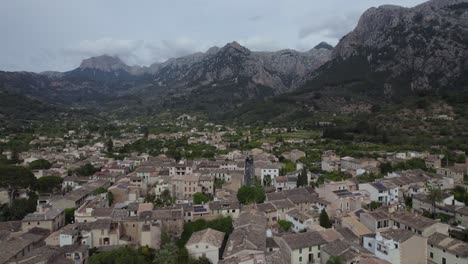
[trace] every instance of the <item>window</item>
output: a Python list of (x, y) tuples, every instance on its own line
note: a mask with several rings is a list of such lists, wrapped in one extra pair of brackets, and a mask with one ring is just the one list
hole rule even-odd
[(396, 249), (398, 249), (398, 244), (394, 244)]
[(320, 250), (320, 245), (318, 245), (318, 250)]
[(302, 262), (302, 257), (299, 257), (299, 262)]
[(368, 247), (372, 247), (372, 245), (369, 241), (368, 246)]
[(208, 245), (207, 244), (205, 248), (208, 249)]
[(430, 252), (430, 258), (433, 259), (434, 257), (433, 252)]
[(299, 253), (301, 254), (302, 253), (302, 249), (299, 249)]
[(320, 251), (317, 255), (318, 258), (320, 258)]
[(443, 257), (442, 260), (442, 264), (446, 264), (446, 258)]

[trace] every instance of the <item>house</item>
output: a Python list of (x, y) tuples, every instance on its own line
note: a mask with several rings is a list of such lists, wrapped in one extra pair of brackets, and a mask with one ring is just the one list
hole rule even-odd
[(61, 247), (69, 245), (73, 245), (77, 243), (78, 241), (79, 232), (78, 228), (73, 227), (71, 228), (64, 228), (60, 233), (58, 238), (59, 242), (59, 246)]
[(427, 244), (427, 259), (430, 263), (441, 264), (455, 263), (460, 264), (468, 264), (468, 243), (455, 239), (443, 234), (439, 233), (435, 233), (428, 237)]
[(404, 211), (398, 212), (391, 214), (391, 220), (392, 218), (393, 225), (401, 229), (406, 229), (416, 234), (420, 235), (424, 237), (428, 237), (436, 232), (444, 234), (448, 234), (448, 225), (440, 222), (420, 215), (414, 214)]
[(441, 163), (441, 159), (439, 155), (432, 155), (425, 159), (425, 164), (427, 168), (436, 169), (438, 169), (442, 167)]
[(266, 250), (266, 216), (261, 212), (254, 209), (246, 209), (246, 211), (242, 212), (237, 220), (234, 221), (233, 225), (234, 229), (227, 240), (223, 255), (223, 263), (252, 263), (256, 259), (264, 259), (264, 255)]
[(286, 214), (286, 221), (288, 221), (292, 223), (293, 224), (292, 229), (293, 232), (299, 232), (305, 230), (310, 227), (317, 225), (319, 225), (319, 217), (320, 213), (312, 211), (300, 211), (300, 210), (296, 208), (289, 210)]
[(370, 198), (368, 193), (364, 191), (353, 191), (356, 187), (355, 183), (349, 181), (334, 182), (323, 185), (316, 189), (316, 190), (320, 197), (329, 203), (326, 210), (330, 217), (340, 216), (348, 212), (361, 208), (363, 204), (370, 204)]
[(214, 177), (206, 176), (198, 174), (189, 174), (185, 175), (181, 175), (173, 176), (171, 180), (172, 180), (172, 184), (173, 188), (172, 193), (175, 198), (180, 201), (185, 200), (192, 200), (193, 194), (197, 192), (207, 194), (212, 196), (214, 192)]
[(454, 166), (450, 167), (440, 168), (437, 169), (437, 173), (442, 175), (450, 177), (454, 179), (455, 183), (463, 183), (464, 181), (464, 175), (468, 173), (467, 168), (463, 166)]
[(274, 186), (276, 192), (281, 192), (281, 191), (289, 189), (288, 184), (288, 180), (287, 176), (279, 176), (275, 178), (274, 178), (272, 182), (272, 186)]
[(74, 176), (68, 176), (64, 178), (62, 184), (62, 188), (64, 189), (68, 188), (73, 189), (86, 183), (89, 181), (89, 178), (80, 177)]
[(271, 181), (280, 175), (279, 174), (280, 167), (279, 165), (274, 163), (270, 163), (260, 167), (260, 179), (263, 184), (266, 176), (269, 176)]
[(295, 163), (301, 159), (301, 158), (306, 157), (306, 153), (300, 150), (296, 149), (293, 150), (289, 152), (285, 152), (280, 155), (286, 159), (290, 160)]
[(51, 202), (51, 205), (55, 208), (63, 209), (72, 208), (77, 208), (81, 206), (85, 202), (88, 197), (92, 196), (97, 189), (102, 188), (107, 189), (110, 185), (110, 181), (101, 180), (91, 181), (78, 188), (71, 191), (62, 196), (55, 196)]
[(208, 203), (209, 210), (211, 211), (211, 215), (215, 216), (230, 217), (234, 220), (238, 218), (239, 218), (240, 213), (241, 209), (240, 204), (238, 200), (222, 200), (220, 201), (212, 201)]
[(194, 173), (193, 172), (193, 163), (190, 161), (184, 161), (182, 160), (177, 163), (173, 163), (169, 168), (169, 175), (172, 176), (181, 176)]
[(220, 258), (220, 250), (222, 246), (224, 238), (225, 233), (209, 228), (193, 233), (188, 241), (185, 246), (190, 256), (196, 259), (200, 257), (205, 257), (209, 259), (212, 264), (217, 264)]
[(113, 223), (111, 219), (100, 219), (93, 222), (82, 223), (78, 226), (81, 231), (81, 243), (88, 246), (92, 248), (97, 247), (116, 245), (120, 245), (119, 241), (120, 239), (120, 231), (118, 223)]
[(276, 241), (280, 248), (283, 263), (299, 264), (314, 263), (320, 263), (321, 255), (321, 246), (327, 245), (327, 241), (321, 236), (319, 232), (315, 231), (311, 232), (308, 232), (292, 234), (288, 234), (280, 237), (275, 238)]
[(183, 233), (184, 220), (183, 211), (179, 209), (157, 209), (150, 212), (144, 212), (138, 217), (142, 220), (146, 220), (150, 219), (154, 223), (160, 223), (161, 231), (165, 232), (172, 236), (178, 237)]
[(427, 238), (415, 234), (407, 230), (397, 229), (391, 229), (374, 234), (370, 234), (363, 237), (363, 247), (371, 252), (376, 256), (393, 264), (427, 264)]
[(351, 243), (350, 241), (344, 240), (338, 240), (321, 247), (321, 263), (326, 264), (329, 259), (333, 256), (340, 257), (343, 263), (350, 264), (361, 263), (384, 264), (389, 264), (391, 263), (377, 258), (370, 252), (358, 244)]
[[(457, 207), (464, 206), (464, 203), (456, 201), (453, 195), (448, 193), (443, 192), (442, 195), (442, 202), (436, 202), (435, 209), (436, 213), (442, 213), (452, 215)], [(429, 196), (425, 194), (414, 194), (412, 200), (412, 208), (422, 213), (424, 211), (432, 213), (433, 209), (433, 205), (431, 200)]]
[(116, 204), (120, 203), (133, 202), (137, 201), (141, 195), (141, 191), (138, 185), (134, 184), (129, 178), (125, 178), (120, 180), (112, 186), (108, 188), (108, 192), (112, 193), (112, 194), (114, 198), (114, 203)]
[(378, 168), (380, 162), (374, 159), (367, 158), (359, 159), (358, 159), (346, 156), (348, 157), (342, 157), (340, 161), (341, 163), (341, 170), (343, 171), (347, 171), (353, 175), (360, 175), (366, 173), (375, 173), (379, 171)]
[(468, 227), (468, 208), (467, 206), (463, 206), (463, 207), (456, 209), (456, 212), (455, 219), (457, 223), (457, 224), (461, 225), (465, 227)]
[(18, 258), (16, 261), (10, 262), (15, 264), (26, 263), (68, 263), (83, 264), (87, 263), (88, 257), (88, 246), (84, 245), (76, 244), (74, 245), (66, 246), (59, 248), (48, 246), (44, 246), (32, 249), (28, 254), (21, 258)]
[(360, 216), (362, 213), (366, 213), (368, 212), (364, 209), (359, 209), (348, 213), (347, 215), (341, 217), (338, 221), (342, 228), (347, 228), (352, 232), (359, 237), (372, 233), (372, 231), (365, 225), (361, 222), (360, 221)]
[(359, 184), (359, 190), (364, 190), (368, 192), (370, 196), (371, 201), (379, 202), (385, 205), (394, 204), (398, 203), (399, 192), (398, 191), (399, 187), (390, 181), (384, 181), (386, 180), (373, 183), (369, 183)]
[(441, 223), (438, 221), (419, 215), (404, 211), (390, 213), (380, 210), (360, 214), (360, 222), (362, 223), (374, 233), (384, 231), (394, 227), (407, 230), (424, 237), (428, 237), (434, 233), (439, 232), (444, 234), (448, 234), (448, 225)]
[(0, 247), (1, 251), (0, 258), (0, 263), (2, 264), (6, 263), (10, 263), (22, 258), (27, 255), (36, 248), (42, 246), (42, 241), (44, 237), (43, 235), (31, 233), (27, 232), (17, 237), (15, 236), (10, 236), (3, 240), (0, 240)]
[(53, 208), (49, 205), (38, 205), (36, 212), (27, 214), (22, 221), (22, 231), (28, 231), (34, 228), (40, 228), (48, 230), (51, 232), (53, 232), (59, 229), (65, 225), (65, 214), (64, 209), (57, 208)]
[(340, 160), (340, 156), (336, 155), (337, 154), (333, 151), (326, 151), (322, 154), (321, 159), (321, 169), (324, 171), (330, 172), (333, 171), (340, 171), (340, 167), (341, 163)]
[(391, 227), (392, 227), (389, 213), (388, 213), (384, 211), (375, 211), (371, 212), (364, 212), (359, 214), (359, 221), (369, 230), (373, 233), (381, 232), (382, 231), (386, 230)]

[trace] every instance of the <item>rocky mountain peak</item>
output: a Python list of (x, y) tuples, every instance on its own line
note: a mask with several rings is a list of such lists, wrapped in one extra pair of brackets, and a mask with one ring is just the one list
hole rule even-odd
[(120, 58), (112, 56), (106, 55), (100, 55), (102, 56), (93, 57), (86, 59), (82, 61), (79, 68), (82, 69), (90, 69), (99, 70), (107, 72), (118, 70), (121, 70), (130, 71), (130, 67), (123, 62)]
[(241, 53), (245, 55), (249, 55), (251, 52), (250, 50), (243, 46), (238, 43), (239, 42), (234, 41), (233, 42), (226, 44), (220, 51), (224, 52), (235, 53)]
[[(332, 59), (347, 60), (353, 57), (363, 58), (374, 72), (385, 72), (387, 77), (385, 83), (387, 94), (391, 94), (396, 89), (404, 89), (401, 80), (405, 81), (406, 89), (413, 92), (434, 91), (453, 86), (459, 80), (463, 80), (463, 76), (468, 69), (465, 57), (468, 52), (467, 36), (468, 32), (468, 0), (433, 0), (411, 8), (407, 8), (388, 5), (369, 9), (362, 15), (355, 29), (350, 33), (341, 39), (333, 51)], [(398, 84), (392, 85), (396, 80), (400, 80)]]
[(313, 48), (314, 49), (322, 49), (333, 50), (333, 46), (326, 42), (322, 42), (320, 43)]

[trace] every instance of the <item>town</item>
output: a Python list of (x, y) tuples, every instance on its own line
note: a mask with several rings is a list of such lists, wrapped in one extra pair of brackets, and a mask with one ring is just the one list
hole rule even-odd
[(2, 153), (0, 179), (0, 263), (110, 263), (118, 260), (122, 263), (324, 263), (468, 263), (468, 160), (464, 151), (436, 146), (425, 149), (390, 150), (366, 143), (345, 147), (322, 137), (319, 131), (307, 131), (292, 127), (234, 128), (207, 122), (196, 125), (197, 119), (189, 115), (181, 115), (170, 124), (175, 132), (152, 133), (147, 127), (132, 131), (124, 130), (129, 124), (114, 124), (112, 131), (125, 131), (120, 133), (92, 131), (84, 126), (53, 136), (34, 134), (27, 139), (19, 139), (13, 134), (2, 137)]

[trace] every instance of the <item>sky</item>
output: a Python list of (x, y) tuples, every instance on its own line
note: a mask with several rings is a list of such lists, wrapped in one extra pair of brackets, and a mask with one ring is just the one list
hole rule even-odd
[(146, 65), (197, 52), (203, 52), (213, 46), (223, 46), (229, 42), (236, 41), (252, 50), (260, 51), (274, 51), (287, 48), (305, 51), (324, 41), (334, 45), (347, 33), (355, 27), (361, 14), (370, 7), (389, 4), (411, 7), (424, 2), (423, 0), (238, 0), (142, 0), (135, 1), (121, 0), (0, 0), (0, 71), (67, 71), (78, 67), (83, 59), (104, 54), (117, 56), (130, 65)]

